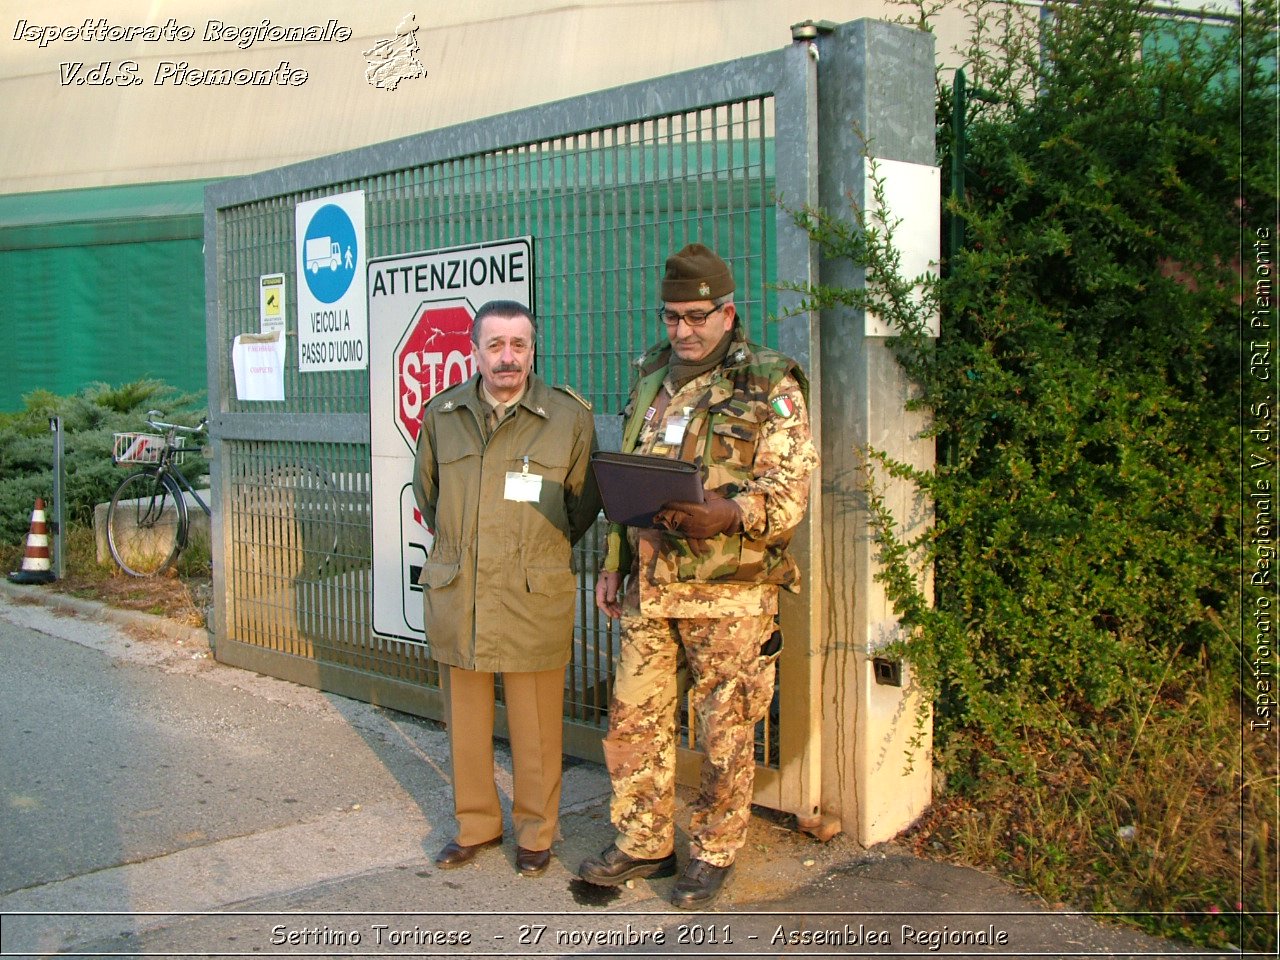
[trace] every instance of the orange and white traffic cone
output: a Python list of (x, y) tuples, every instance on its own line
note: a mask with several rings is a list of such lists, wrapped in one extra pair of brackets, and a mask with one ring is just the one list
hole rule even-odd
[(8, 574), (9, 581), (20, 584), (39, 584), (53, 582), (56, 578), (51, 569), (48, 532), (43, 499), (37, 498), (33, 512), (21, 569)]

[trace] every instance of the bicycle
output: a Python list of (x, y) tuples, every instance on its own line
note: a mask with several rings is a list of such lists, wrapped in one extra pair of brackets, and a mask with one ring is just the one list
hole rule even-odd
[(211, 509), (180, 469), (188, 438), (202, 435), (207, 427), (207, 417), (194, 427), (160, 422), (161, 411), (150, 410), (145, 421), (156, 433), (114, 433), (113, 464), (139, 464), (142, 468), (126, 477), (116, 489), (111, 499), (106, 520), (109, 554), (124, 573), (137, 577), (155, 576), (169, 569), (187, 544), (190, 528), (188, 493), (208, 517), (212, 517)]

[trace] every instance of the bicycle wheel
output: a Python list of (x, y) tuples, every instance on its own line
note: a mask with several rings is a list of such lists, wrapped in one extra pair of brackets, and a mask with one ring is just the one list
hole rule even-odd
[(188, 523), (186, 503), (174, 480), (166, 475), (144, 471), (127, 476), (114, 493), (107, 514), (107, 541), (112, 558), (125, 573), (137, 577), (153, 576), (163, 572), (171, 566), (186, 542)]

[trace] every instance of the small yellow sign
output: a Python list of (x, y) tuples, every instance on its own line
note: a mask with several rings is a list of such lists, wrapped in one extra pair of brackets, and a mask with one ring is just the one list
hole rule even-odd
[(285, 325), (285, 274), (272, 274), (260, 276), (260, 332), (268, 333), (278, 330), (283, 332)]

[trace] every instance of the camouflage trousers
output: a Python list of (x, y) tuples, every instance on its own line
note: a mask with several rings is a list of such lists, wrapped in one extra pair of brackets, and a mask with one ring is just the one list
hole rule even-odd
[(699, 792), (691, 805), (691, 856), (719, 866), (729, 866), (745, 841), (754, 784), (754, 727), (768, 709), (773, 696), (776, 656), (761, 657), (761, 648), (774, 629), (773, 616), (694, 619), (672, 619), (629, 616), (624, 614), (620, 661), (615, 676), (608, 733), (602, 745), (613, 788), (611, 818), (620, 835), (616, 845), (627, 855), (645, 858), (663, 857), (673, 851), (675, 834), (676, 713), (679, 669), (687, 666), (696, 742), (704, 754)]

